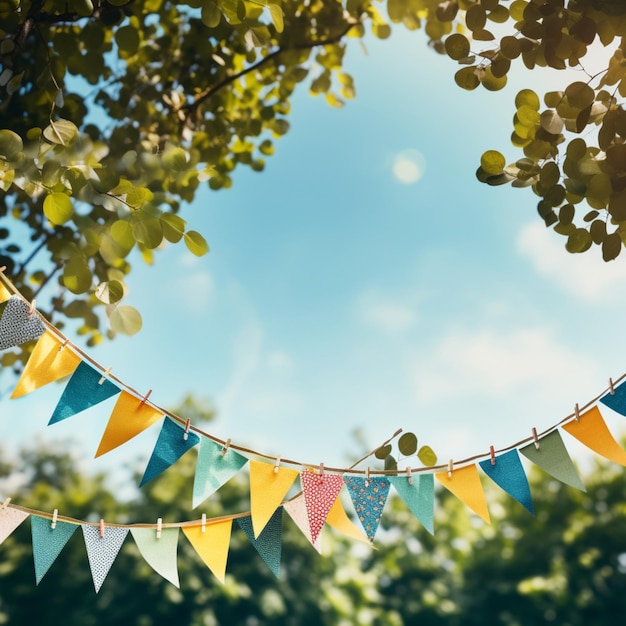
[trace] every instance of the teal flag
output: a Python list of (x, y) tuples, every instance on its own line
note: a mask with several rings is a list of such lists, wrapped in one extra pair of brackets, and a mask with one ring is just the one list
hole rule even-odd
[(164, 421), (157, 441), (140, 484), (141, 487), (167, 469), (188, 451), (198, 444), (200, 439), (196, 434), (190, 431), (187, 438), (184, 437), (184, 429), (173, 420), (167, 417)]
[(534, 514), (532, 499), (529, 484), (520, 459), (517, 450), (511, 450), (495, 457), (495, 462), (493, 465), (490, 459), (482, 461), (478, 464), (491, 480), (492, 480), (501, 488), (524, 506), (530, 513)]
[(378, 529), (391, 484), (388, 477), (373, 477), (367, 478), (359, 476), (343, 477), (359, 520), (369, 540), (373, 541), (375, 534)]
[(614, 394), (608, 393), (599, 400), (601, 402), (619, 414), (626, 416), (626, 382), (624, 382), (614, 388)]
[(52, 523), (50, 519), (32, 515), (31, 522), (32, 542), (36, 582), (37, 586), (50, 568), (78, 527), (78, 525), (60, 521), (57, 521), (55, 528), (52, 528)]
[(234, 475), (247, 463), (249, 459), (229, 448), (222, 455), (223, 447), (207, 437), (203, 437), (200, 442), (197, 464), (193, 488), (193, 509), (198, 506)]
[(270, 520), (259, 535), (255, 539), (251, 516), (247, 516), (237, 519), (238, 524), (255, 548), (263, 560), (277, 578), (279, 577), (282, 545), (282, 529), (283, 507), (281, 506), (276, 511)]
[(98, 371), (85, 362), (81, 362), (70, 378), (49, 422), (50, 425), (70, 417), (99, 403), (119, 393), (121, 389), (106, 379), (99, 385), (103, 373)]
[(539, 441), (539, 449), (537, 449), (534, 442), (520, 449), (519, 452), (536, 465), (555, 478), (562, 482), (582, 491), (586, 490), (574, 465), (568, 453), (558, 430), (556, 430), (543, 437)]
[(412, 512), (429, 533), (434, 534), (434, 475), (431, 473), (421, 473), (412, 475), (412, 484), (409, 480), (408, 476), (401, 475), (395, 476), (389, 476), (391, 483)]

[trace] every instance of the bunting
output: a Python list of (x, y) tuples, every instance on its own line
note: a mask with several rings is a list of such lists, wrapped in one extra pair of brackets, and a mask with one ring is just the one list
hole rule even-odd
[[(8, 505), (9, 499), (0, 507), (0, 544), (26, 519), (30, 517), (36, 585), (40, 583), (80, 525), (95, 589), (98, 593), (130, 531), (141, 556), (158, 574), (179, 588), (177, 547), (180, 529), (204, 563), (221, 583), (225, 578), (234, 519), (276, 577), (280, 573), (283, 510), (287, 513), (316, 550), (321, 553), (321, 532), (324, 525), (351, 538), (371, 544), (379, 528), (391, 485), (428, 532), (434, 533), (435, 479), (488, 524), (491, 520), (478, 468), (503, 490), (533, 514), (532, 498), (522, 459), (526, 459), (561, 482), (584, 491), (583, 484), (561, 436), (562, 429), (597, 454), (626, 467), (626, 452), (611, 434), (600, 411), (600, 404), (626, 416), (626, 382), (614, 386), (573, 414), (546, 431), (504, 449), (472, 457), (448, 467), (407, 468), (407, 473), (356, 469), (371, 453), (349, 468), (325, 468), (290, 460), (283, 460), (221, 440), (192, 426), (189, 420), (185, 420), (159, 407), (99, 366), (65, 338), (17, 294), (12, 295), (0, 281), (0, 300), (8, 301), (0, 318), (0, 349), (38, 339), (11, 397), (19, 398), (50, 383), (69, 377), (49, 424), (71, 417), (119, 394), (95, 455), (106, 454), (162, 420), (163, 424), (139, 486), (147, 484), (199, 443), (192, 504), (197, 507), (248, 464), (250, 484), (250, 512), (233, 514), (211, 520), (154, 526), (150, 524), (99, 526), (69, 518), (60, 519), (45, 512)], [(339, 496), (344, 483), (356, 515), (348, 514)], [(286, 500), (299, 475), (301, 492)]]

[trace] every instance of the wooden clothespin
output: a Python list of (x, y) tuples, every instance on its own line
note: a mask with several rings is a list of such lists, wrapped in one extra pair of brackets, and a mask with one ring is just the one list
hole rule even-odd
[(277, 457), (275, 461), (274, 468), (273, 470), (274, 474), (277, 474), (279, 470), (281, 459), (281, 457)]
[(28, 316), (30, 317), (35, 312), (36, 308), (36, 299), (33, 299), (30, 305), (28, 312)]
[(224, 444), (221, 451), (221, 455), (223, 458), (226, 454), (231, 444), (231, 440), (229, 437)]
[(366, 476), (365, 478), (366, 482), (366, 486), (369, 486), (370, 480), (370, 468), (369, 465), (366, 469)]
[(207, 517), (205, 513), (203, 513), (202, 516), (201, 526), (201, 530), (203, 533), (206, 532), (206, 521)]
[(448, 478), (452, 478), (453, 473), (454, 469), (453, 465), (453, 461), (454, 460), (450, 459), (448, 465)]
[(99, 378), (98, 384), (101, 385), (105, 382), (106, 379), (109, 375), (111, 373), (112, 367), (108, 367), (110, 368), (107, 368), (100, 379)]
[(99, 524), (99, 532), (100, 538), (104, 538), (105, 534), (105, 524), (103, 519), (101, 517)]
[(67, 338), (65, 338), (61, 345), (59, 347), (59, 352), (60, 352), (68, 345), (69, 341), (69, 339)]
[(579, 422), (580, 420), (580, 412), (578, 403), (575, 404), (575, 409), (574, 411), (576, 422)]
[(57, 524), (58, 514), (58, 509), (55, 508), (53, 512), (53, 514), (51, 522), (51, 529), (55, 529)]
[(0, 511), (6, 509), (11, 501), (11, 497), (7, 497), (4, 501), (0, 507)]
[(161, 538), (162, 534), (162, 518), (158, 518), (157, 521), (156, 538), (159, 539)]
[(408, 483), (411, 484), (413, 484), (413, 480), (411, 467), (409, 466), (407, 466), (406, 470)]
[(609, 390), (611, 395), (615, 395), (614, 383), (613, 382), (612, 378), (609, 378)]
[(490, 453), (491, 465), (495, 465), (496, 463), (494, 446), (492, 444), (490, 447)]
[(186, 420), (184, 432), (183, 436), (184, 440), (188, 440), (188, 438), (190, 427), (190, 420), (189, 418)]
[(540, 449), (540, 445), (538, 436), (537, 431), (535, 427), (532, 428), (532, 433), (534, 441), (535, 448), (538, 450)]
[(152, 389), (149, 389), (148, 391), (142, 399), (141, 398), (140, 405), (141, 405), (145, 404), (149, 398), (152, 392)]

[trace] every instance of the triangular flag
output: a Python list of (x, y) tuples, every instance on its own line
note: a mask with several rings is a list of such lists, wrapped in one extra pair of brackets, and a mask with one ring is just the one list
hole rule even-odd
[(321, 554), (321, 535), (318, 536), (315, 542), (312, 540), (311, 531), (309, 524), (304, 496), (302, 493), (283, 504), (283, 508), (287, 512), (294, 522), (317, 551), (317, 552)]
[(224, 583), (232, 526), (232, 519), (211, 523), (207, 523), (203, 531), (201, 525), (187, 527), (183, 527), (183, 532), (203, 561), (220, 582)]
[(81, 362), (81, 358), (72, 350), (63, 345), (57, 337), (47, 330), (40, 338), (35, 346), (31, 355), (28, 360), (13, 392), (10, 398), (17, 398), (25, 395), (50, 383), (58, 380), (73, 373)]
[(55, 528), (52, 528), (52, 523), (50, 519), (32, 515), (31, 522), (32, 542), (36, 582), (37, 586), (50, 568), (78, 527), (78, 525), (65, 522), (57, 521)]
[(154, 449), (142, 479), (139, 486), (141, 487), (168, 468), (187, 452), (199, 443), (200, 439), (194, 432), (187, 432), (187, 440), (184, 436), (184, 429), (171, 419), (166, 418), (164, 422)]
[(281, 503), (298, 475), (298, 470), (251, 460), (250, 465), (250, 487), (251, 515), (254, 532), (254, 536), (258, 537)]
[(38, 314), (31, 310), (29, 304), (16, 295), (11, 295), (0, 319), (0, 350), (2, 350), (19, 345), (36, 338), (40, 337), (45, 331), (45, 326)]
[(490, 524), (490, 517), (483, 489), (476, 465), (470, 465), (458, 469), (454, 469), (450, 477), (448, 471), (435, 474), (435, 476), (440, 483), (455, 495), (474, 512), (486, 522)]
[[(369, 539), (360, 528), (355, 525), (349, 517), (344, 508), (341, 500), (338, 496), (333, 504), (326, 518), (326, 524), (341, 533), (347, 536), (370, 545)], [(319, 540), (320, 534), (317, 540)]]
[(248, 459), (230, 448), (222, 454), (224, 450), (222, 446), (206, 437), (201, 437), (193, 488), (193, 508), (195, 508), (211, 495), (243, 467), (247, 463)]
[(83, 533), (89, 563), (95, 590), (98, 593), (112, 566), (123, 543), (128, 533), (129, 528), (113, 527), (106, 527), (103, 538), (100, 535), (99, 527), (86, 525), (81, 525)]
[(377, 477), (366, 478), (358, 476), (350, 476), (344, 478), (358, 518), (370, 541), (373, 541), (375, 534), (378, 529), (391, 484), (387, 477)]
[(315, 541), (323, 526), (327, 516), (343, 485), (343, 481), (342, 476), (335, 474), (320, 474), (304, 469), (301, 473), (301, 479), (313, 542)]
[(278, 578), (280, 573), (280, 567), (282, 544), (282, 526), (283, 508), (279, 507), (274, 513), (269, 521), (265, 526), (262, 532), (255, 538), (252, 525), (251, 516), (247, 516), (236, 519), (239, 525), (255, 548), (263, 560), (268, 566), (274, 575)]
[(3, 285), (0, 281), (0, 303), (6, 302), (11, 296), (11, 294), (4, 284)]
[(626, 453), (614, 438), (610, 432), (597, 406), (595, 406), (584, 413), (580, 414), (579, 422), (575, 420), (563, 425), (563, 429), (573, 436), (590, 449), (602, 456), (616, 463), (626, 466)]
[(70, 378), (49, 422), (50, 425), (70, 417), (99, 403), (119, 393), (120, 389), (106, 378), (103, 382), (99, 384), (103, 374), (84, 362), (81, 362)]
[(155, 529), (147, 528), (131, 528), (130, 531), (140, 552), (145, 560), (157, 573), (177, 587), (179, 587), (179, 578), (177, 564), (177, 549), (179, 530), (178, 526), (173, 528), (163, 528), (161, 531), (161, 536), (157, 538), (157, 533)]
[(421, 473), (416, 475), (412, 475), (410, 482), (408, 476), (399, 475), (390, 477), (390, 481), (402, 499), (407, 505), (411, 511), (430, 534), (434, 534), (434, 475), (431, 473)]
[(9, 536), (13, 533), (13, 532), (30, 514), (10, 506), (7, 506), (0, 510), (0, 545)]
[(108, 452), (130, 440), (165, 416), (159, 411), (140, 399), (125, 391), (122, 391), (113, 409), (95, 456), (98, 457)]
[(626, 381), (614, 388), (614, 393), (608, 393), (599, 400), (608, 407), (620, 414), (626, 416)]
[(480, 462), (479, 465), (486, 474), (492, 480), (502, 489), (520, 503), (532, 514), (534, 514), (531, 492), (527, 478), (518, 454), (517, 450), (511, 450), (495, 457), (495, 464), (489, 459)]
[(558, 430), (555, 430), (550, 433), (539, 440), (539, 448), (537, 449), (534, 442), (518, 450), (519, 452), (540, 468), (558, 480), (582, 491), (586, 490), (568, 453)]

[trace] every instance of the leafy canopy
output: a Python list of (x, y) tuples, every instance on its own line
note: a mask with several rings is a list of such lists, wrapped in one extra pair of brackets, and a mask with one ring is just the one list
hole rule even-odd
[(122, 303), (135, 249), (149, 264), (163, 243), (184, 244), (192, 254), (203, 255), (209, 250), (203, 235), (189, 228), (179, 209), (192, 201), (200, 184), (215, 189), (231, 187), (235, 168), (241, 164), (261, 172), (276, 140), (288, 132), (291, 97), (299, 82), (337, 108), (356, 95), (353, 80), (342, 65), (350, 39), (391, 36), (390, 23), (425, 32), (431, 48), (461, 65), (453, 78), (462, 89), (502, 89), (512, 65), (583, 68), (591, 43), (614, 46), (604, 72), (573, 82), (563, 91), (540, 95), (525, 89), (516, 96), (511, 141), (525, 155), (507, 167), (505, 157), (492, 149), (484, 153), (476, 176), (490, 185), (530, 186), (540, 198), (538, 209), (546, 224), (567, 238), (567, 250), (581, 252), (598, 243), (605, 261), (618, 256), (626, 238), (626, 114), (624, 110), (626, 7), (621, 0), (463, 0), (185, 0), (0, 0), (0, 190), (0, 211), (6, 222), (0, 230), (0, 261), (28, 299), (37, 295), (52, 279), (61, 283), (61, 292), (39, 308), (59, 327), (68, 317), (80, 320), (78, 332), (92, 345), (103, 339), (97, 307), (104, 307), (110, 319), (108, 334), (137, 332), (142, 325), (139, 313)]

